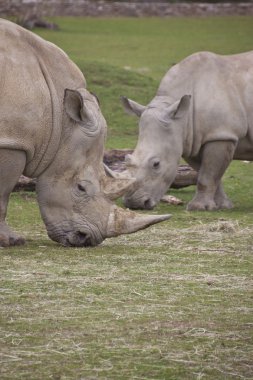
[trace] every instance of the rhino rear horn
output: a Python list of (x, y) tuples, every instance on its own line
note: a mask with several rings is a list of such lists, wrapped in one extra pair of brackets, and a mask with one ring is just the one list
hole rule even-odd
[(171, 216), (170, 214), (160, 215), (151, 215), (139, 214), (129, 210), (122, 209), (116, 206), (113, 206), (110, 213), (107, 228), (107, 237), (113, 237), (118, 236), (122, 234), (128, 234), (133, 233), (146, 228), (154, 224), (164, 221), (168, 220)]

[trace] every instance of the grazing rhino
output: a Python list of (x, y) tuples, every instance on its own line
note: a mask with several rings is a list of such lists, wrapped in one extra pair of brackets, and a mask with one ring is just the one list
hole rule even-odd
[(106, 177), (102, 161), (106, 128), (106, 124), (95, 97), (85, 89), (86, 84), (82, 73), (61, 49), (17, 25), (2, 19), (0, 25), (0, 246), (21, 245), (25, 240), (12, 231), (5, 222), (6, 213), (9, 195), (21, 174), (37, 178), (37, 191), (40, 210), (50, 238), (66, 246), (93, 246), (102, 242), (104, 238), (137, 231), (159, 221), (168, 219), (169, 215), (140, 215), (118, 208), (109, 200), (120, 196), (133, 180), (124, 180)]
[(124, 97), (122, 99), (124, 107), (127, 111), (140, 117), (138, 142), (133, 154), (126, 157), (127, 170), (136, 178), (136, 182), (127, 193), (124, 200), (126, 206), (132, 208), (152, 209), (159, 201), (174, 180), (181, 156), (194, 168), (198, 171), (197, 188), (195, 196), (188, 205), (188, 210), (213, 210), (223, 208), (231, 208), (232, 204), (224, 192), (220, 180), (232, 159), (253, 160), (253, 52), (227, 56), (218, 55), (208, 52), (199, 52), (188, 57), (171, 68), (164, 77), (161, 82), (156, 95), (146, 107)]

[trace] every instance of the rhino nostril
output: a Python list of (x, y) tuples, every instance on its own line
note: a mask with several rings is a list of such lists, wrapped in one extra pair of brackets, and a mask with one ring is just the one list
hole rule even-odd
[(153, 205), (151, 199), (146, 199), (143, 204), (144, 205), (144, 209), (152, 209), (153, 207)]
[(124, 197), (123, 198), (123, 202), (125, 207), (130, 208), (131, 208), (131, 203), (130, 203), (128, 198)]
[(78, 240), (80, 244), (80, 245), (85, 246), (90, 246), (91, 244), (91, 240), (90, 236), (86, 233), (79, 231), (78, 231), (76, 235), (77, 235)]

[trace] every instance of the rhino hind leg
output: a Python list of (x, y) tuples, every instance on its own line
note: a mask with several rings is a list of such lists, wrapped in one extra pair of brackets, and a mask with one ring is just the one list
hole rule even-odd
[(10, 227), (6, 224), (5, 220), (7, 212), (7, 208), (10, 194), (18, 180), (24, 169), (26, 160), (26, 156), (24, 152), (6, 149), (0, 149), (0, 247), (7, 247), (17, 245), (21, 245), (25, 243), (25, 240), (10, 229)]
[(198, 210), (202, 211), (206, 210), (210, 211), (222, 208), (231, 208), (232, 204), (223, 190), (221, 183), (221, 179), (230, 162), (233, 158), (235, 147), (235, 143), (231, 141), (216, 141), (205, 144), (202, 150), (201, 161), (197, 183), (197, 190), (193, 200), (188, 203), (187, 211)]

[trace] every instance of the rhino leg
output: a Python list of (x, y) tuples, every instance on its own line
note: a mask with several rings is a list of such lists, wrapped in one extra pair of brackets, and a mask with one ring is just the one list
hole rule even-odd
[(0, 246), (5, 247), (16, 245), (21, 245), (25, 243), (25, 240), (12, 231), (6, 223), (5, 220), (7, 212), (7, 207), (9, 199), (10, 194), (18, 180), (24, 169), (26, 160), (26, 156), (24, 152), (20, 151), (11, 150), (5, 149), (0, 149)]
[(233, 157), (235, 149), (235, 143), (231, 141), (216, 141), (207, 143), (203, 146), (201, 154), (201, 162), (198, 176), (196, 193), (192, 201), (188, 204), (187, 208), (189, 211), (194, 210), (215, 210), (222, 207), (231, 207), (232, 205), (225, 194), (220, 183), (222, 177)]
[(229, 209), (233, 208), (233, 204), (228, 197), (224, 191), (222, 184), (220, 183), (217, 188), (214, 199), (216, 204), (219, 210), (220, 209)]

